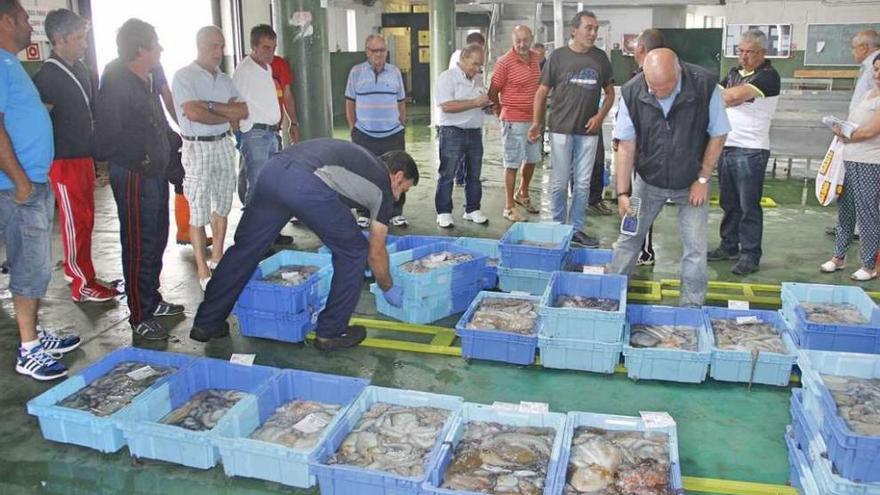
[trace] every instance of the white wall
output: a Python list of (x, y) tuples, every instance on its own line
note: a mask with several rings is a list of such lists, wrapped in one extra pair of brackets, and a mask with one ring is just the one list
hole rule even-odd
[(686, 21), (687, 7), (685, 6), (662, 6), (662, 7), (653, 7), (653, 23), (652, 27), (657, 28), (685, 28)]
[(346, 21), (346, 10), (353, 9), (356, 13), (356, 40), (357, 51), (364, 51), (364, 41), (369, 34), (378, 33), (381, 28), (381, 16), (383, 8), (382, 2), (376, 2), (372, 7), (367, 7), (360, 3), (356, 3), (350, 0), (337, 0), (330, 2), (328, 9), (328, 45), (331, 52), (337, 51), (337, 47), (342, 51), (348, 51), (348, 31)]
[[(615, 43), (622, 45), (623, 34), (637, 34), (643, 30), (652, 27), (653, 19), (653, 13), (651, 8), (606, 8), (598, 7), (593, 10), (600, 22), (609, 21), (608, 39), (606, 41), (606, 49), (609, 53)], [(566, 27), (566, 34), (569, 32)]]
[(818, 1), (781, 1), (751, 0), (747, 2), (742, 0), (729, 0), (726, 6), (691, 6), (688, 11), (696, 16), (696, 22), (701, 23), (702, 16), (725, 16), (727, 24), (746, 23), (784, 23), (793, 25), (793, 50), (803, 50), (806, 42), (806, 25), (810, 23), (836, 23), (880, 21), (880, 1), (871, 4), (851, 5), (828, 5)]

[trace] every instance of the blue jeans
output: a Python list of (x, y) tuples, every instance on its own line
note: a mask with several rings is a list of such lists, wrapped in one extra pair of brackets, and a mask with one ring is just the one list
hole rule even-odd
[(762, 256), (763, 211), (760, 204), (763, 188), (766, 165), (769, 158), (769, 150), (729, 147), (725, 147), (719, 163), (720, 205), (723, 210), (723, 216), (720, 227), (721, 247), (727, 253), (741, 253), (741, 257), (746, 258), (757, 264)]
[(454, 174), (459, 161), (464, 159), (466, 166), (465, 196), (466, 200), (465, 211), (469, 213), (480, 209), (482, 192), (480, 177), (483, 152), (482, 129), (463, 129), (451, 126), (439, 126), (439, 148), (440, 162), (438, 183), (435, 195), (435, 207), (438, 214), (447, 213), (452, 213), (453, 207), (452, 196)]
[[(590, 184), (598, 140), (597, 136), (574, 135), (570, 134), (550, 133), (552, 174), (551, 185), (551, 209), (553, 220), (562, 223), (570, 223), (576, 232), (582, 231), (585, 223)], [(573, 175), (574, 183), (571, 208), (568, 210), (568, 202), (569, 182)]]
[(689, 189), (672, 190), (660, 188), (647, 184), (638, 175), (633, 184), (633, 196), (642, 199), (638, 217), (638, 229), (636, 234), (632, 236), (621, 235), (616, 243), (610, 268), (611, 273), (630, 275), (641, 250), (645, 237), (667, 200), (679, 207), (678, 220), (682, 240), (683, 252), (681, 262), (681, 290), (680, 305), (685, 306), (701, 306), (705, 301), (708, 280), (707, 265), (707, 242), (708, 202), (698, 207), (689, 205)]
[(245, 205), (249, 203), (255, 185), (260, 172), (268, 159), (279, 151), (277, 133), (266, 130), (252, 129), (249, 131), (241, 134), (240, 146), (240, 160), (238, 186), (238, 193), (240, 201)]
[(32, 183), (33, 189), (29, 197), (22, 203), (16, 202), (14, 188), (0, 191), (0, 242), (5, 242), (10, 276), (9, 290), (15, 296), (33, 299), (44, 297), (50, 281), (52, 268), (51, 260), (50, 239), (54, 214), (54, 196), (50, 183)]

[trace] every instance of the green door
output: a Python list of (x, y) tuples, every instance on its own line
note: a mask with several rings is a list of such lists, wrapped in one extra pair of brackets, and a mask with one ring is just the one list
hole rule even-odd
[(720, 71), (721, 65), (723, 29), (718, 28), (713, 29), (661, 29), (667, 45), (676, 52), (681, 60), (698, 65), (721, 77)]

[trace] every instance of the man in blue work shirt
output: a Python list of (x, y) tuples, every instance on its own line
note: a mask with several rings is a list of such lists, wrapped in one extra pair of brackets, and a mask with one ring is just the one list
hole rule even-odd
[(79, 337), (60, 338), (43, 330), (38, 324), (38, 311), (41, 298), (45, 295), (51, 276), (50, 238), (54, 211), (54, 194), (47, 178), (54, 152), (52, 122), (36, 88), (15, 55), (30, 44), (32, 30), (26, 12), (16, 0), (0, 0), (0, 242), (5, 242), (10, 273), (9, 285), (21, 341), (15, 368), (17, 372), (41, 380), (51, 380), (67, 375), (66, 367), (52, 356), (75, 349), (79, 344)]
[[(366, 61), (353, 67), (349, 74), (345, 92), (345, 108), (346, 118), (351, 131), (351, 141), (371, 151), (374, 155), (379, 156), (389, 151), (405, 150), (405, 123), (406, 119), (405, 88), (400, 70), (394, 65), (386, 63), (387, 49), (385, 40), (381, 35), (372, 34), (367, 37), (365, 45), (367, 56)], [(402, 212), (405, 199), (405, 193), (394, 204), (393, 216), (390, 221), (392, 226), (403, 227), (407, 226), (407, 221)], [(370, 224), (365, 211), (359, 211), (357, 221), (360, 228), (367, 228)]]
[[(419, 182), (418, 166), (405, 151), (391, 151), (378, 158), (362, 147), (344, 141), (329, 139), (313, 139), (290, 147), (269, 159), (258, 178), (251, 201), (245, 209), (235, 235), (235, 243), (223, 257), (207, 287), (204, 300), (196, 314), (189, 338), (203, 342), (228, 335), (227, 318), (241, 292), (275, 237), (292, 216), (296, 217), (332, 251), (333, 275), (327, 306), (318, 316), (315, 345), (319, 350), (332, 350), (356, 346), (367, 336), (364, 327), (348, 325), (361, 293), (364, 266), (368, 264), (388, 303), (399, 308), (404, 296), (401, 288), (394, 285), (390, 274), (385, 243), (394, 200)], [(369, 212), (371, 222), (369, 240), (365, 239), (350, 212), (350, 208), (360, 208)]]
[[(634, 235), (621, 234), (614, 251), (610, 272), (626, 274), (631, 273), (648, 230), (667, 200), (679, 207), (679, 228), (682, 237), (683, 251), (681, 266), (681, 306), (700, 306), (704, 303), (707, 287), (707, 234), (709, 183), (730, 128), (716, 76), (697, 66), (681, 62), (671, 49), (659, 48), (648, 53), (643, 67), (644, 71), (624, 85), (613, 137), (620, 140), (617, 153), (617, 184), (618, 208), (621, 216), (632, 213), (630, 197), (641, 200), (637, 213), (638, 227)], [(630, 180), (633, 169), (637, 173), (631, 188)]]

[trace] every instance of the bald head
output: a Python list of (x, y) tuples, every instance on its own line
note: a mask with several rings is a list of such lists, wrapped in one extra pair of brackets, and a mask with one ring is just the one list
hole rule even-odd
[(197, 30), (197, 61), (202, 67), (215, 72), (219, 67), (222, 61), (225, 42), (221, 29), (216, 26), (210, 25)]
[(660, 99), (668, 97), (674, 90), (679, 78), (681, 69), (677, 55), (671, 49), (665, 48), (660, 48), (651, 51), (646, 55), (643, 68), (646, 82), (650, 92)]
[(523, 25), (518, 25), (513, 28), (512, 35), (512, 41), (514, 49), (521, 57), (528, 57), (532, 45), (533, 37), (531, 29)]

